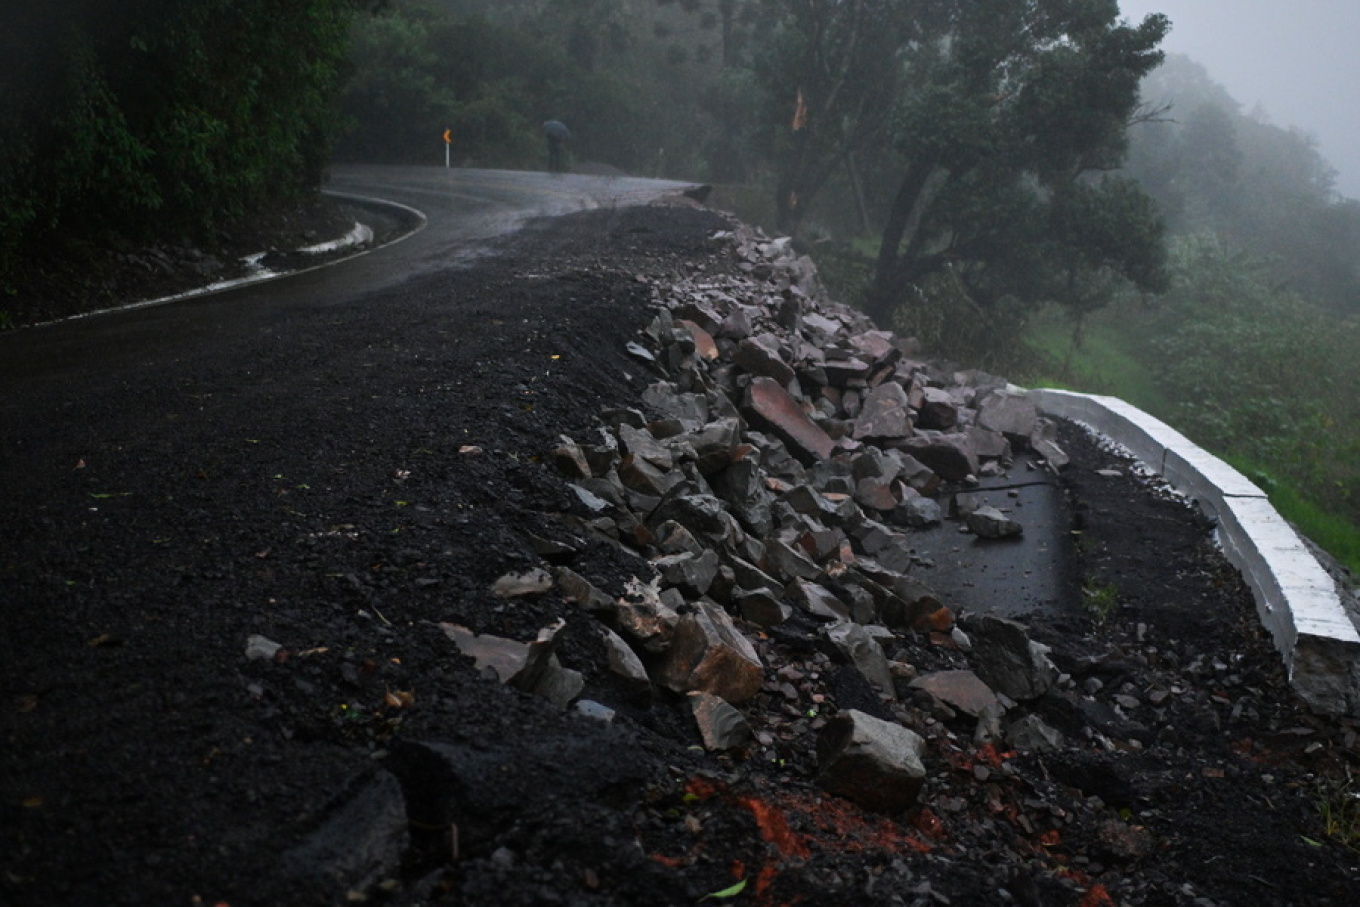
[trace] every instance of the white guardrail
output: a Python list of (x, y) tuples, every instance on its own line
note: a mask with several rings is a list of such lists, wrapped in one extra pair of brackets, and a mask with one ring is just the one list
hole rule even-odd
[(1295, 531), (1272, 507), (1266, 494), (1235, 469), (1188, 440), (1173, 428), (1117, 398), (1046, 389), (1032, 389), (1027, 393), (1041, 411), (1085, 425), (1121, 445), (1217, 521), (1219, 541), (1229, 561), (1242, 573), (1254, 596), (1261, 621), (1284, 659), (1291, 685), (1313, 710), (1332, 715), (1360, 715), (1360, 633), (1341, 603), (1335, 582)]

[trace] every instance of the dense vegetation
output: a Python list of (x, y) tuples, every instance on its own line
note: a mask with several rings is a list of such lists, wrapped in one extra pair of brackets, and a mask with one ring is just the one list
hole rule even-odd
[(1360, 364), (1354, 354), (1360, 335), (1360, 204), (1334, 192), (1332, 171), (1307, 135), (1270, 124), (1260, 112), (1247, 113), (1192, 60), (1173, 57), (1147, 80), (1143, 93), (1163, 111), (1156, 121), (1134, 129), (1128, 170), (1157, 200), (1168, 221), (1171, 281), (1167, 293), (1152, 298), (1126, 297), (1091, 321), (1082, 344), (1075, 344), (1054, 320), (1036, 322), (1031, 336), (1050, 353), (1048, 365), (1035, 373), (1078, 387), (1125, 396), (1231, 460), (1271, 492), (1279, 507), (1334, 553), (1360, 569), (1360, 397)]
[(350, 18), (362, 4), (359, 0), (125, 0), (116, 4), (101, 0), (6, 0), (0, 15), (0, 223), (0, 288), (6, 287), (26, 252), (58, 235), (71, 242), (109, 243), (116, 232), (129, 242), (199, 231), (268, 202), (316, 191), (329, 155), (334, 99), (346, 60)]

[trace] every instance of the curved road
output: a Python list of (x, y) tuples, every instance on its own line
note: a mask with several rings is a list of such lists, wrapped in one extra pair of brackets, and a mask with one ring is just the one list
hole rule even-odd
[(23, 389), (39, 382), (91, 379), (173, 355), (198, 341), (224, 339), (258, 329), (284, 309), (344, 303), (411, 278), (443, 269), (475, 253), (482, 242), (513, 231), (534, 217), (559, 215), (579, 210), (640, 202), (682, 189), (693, 184), (625, 177), (412, 167), (353, 166), (336, 168), (326, 190), (347, 195), (390, 200), (418, 209), (429, 219), (425, 228), (401, 241), (327, 267), (155, 306), (116, 311), (0, 335), (0, 409), (22, 403)]

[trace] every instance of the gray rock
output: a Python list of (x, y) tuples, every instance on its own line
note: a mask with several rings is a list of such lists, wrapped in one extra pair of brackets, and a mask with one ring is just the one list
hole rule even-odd
[(576, 704), (576, 711), (584, 717), (606, 724), (611, 724), (616, 714), (615, 710), (593, 700), (579, 700)]
[(697, 597), (707, 594), (717, 574), (719, 566), (718, 554), (713, 549), (708, 549), (697, 555), (689, 552), (663, 556), (653, 560), (652, 565), (658, 571), (664, 584), (679, 588), (690, 596)]
[(910, 684), (911, 688), (926, 691), (936, 699), (955, 709), (973, 717), (981, 717), (987, 710), (999, 707), (1000, 703), (994, 691), (973, 672), (964, 670), (938, 671), (919, 677)]
[(1001, 433), (1013, 444), (1027, 445), (1039, 416), (1037, 408), (1024, 392), (999, 389), (988, 394), (979, 401), (977, 422), (981, 427)]
[(912, 418), (907, 394), (899, 384), (888, 380), (871, 391), (865, 399), (863, 408), (855, 421), (852, 435), (857, 441), (870, 438), (881, 439), (907, 438), (912, 432)]
[(916, 436), (893, 442), (893, 446), (909, 454), (945, 481), (958, 482), (975, 475), (979, 469), (979, 461), (968, 436), (962, 433), (943, 434), (932, 431), (923, 431)]
[(973, 737), (973, 741), (977, 745), (1000, 741), (1003, 735), (1002, 721), (1005, 711), (1004, 705), (998, 700), (995, 704), (984, 707), (978, 715)]
[(1036, 715), (1028, 715), (1011, 723), (1006, 732), (1006, 742), (1015, 749), (1024, 752), (1053, 752), (1062, 749), (1066, 743), (1064, 736)]
[(900, 524), (919, 529), (926, 528), (940, 524), (943, 518), (942, 509), (935, 500), (917, 495), (905, 498), (893, 512), (893, 519)]
[(795, 579), (786, 588), (786, 594), (804, 611), (816, 617), (834, 621), (847, 620), (851, 617), (847, 605), (836, 596), (832, 591), (817, 583), (801, 579)]
[(645, 667), (637, 653), (616, 633), (606, 627), (600, 627), (606, 647), (607, 662), (611, 671), (623, 681), (630, 694), (644, 698), (651, 694), (651, 682)]
[(971, 660), (977, 673), (990, 687), (1017, 701), (1038, 699), (1051, 689), (1058, 675), (1057, 669), (1047, 656), (1047, 648), (1030, 640), (1024, 627), (1018, 623), (990, 615), (984, 615), (968, 622), (965, 626), (972, 643)]
[(615, 471), (624, 487), (630, 491), (659, 498), (683, 481), (683, 475), (677, 472), (664, 470), (646, 460), (630, 454), (626, 456), (618, 463)]
[(690, 433), (685, 438), (694, 451), (698, 468), (703, 475), (710, 477), (724, 470), (733, 463), (734, 455), (739, 444), (741, 424), (739, 418), (728, 417), (711, 422), (698, 431)]
[(921, 758), (926, 741), (915, 733), (899, 725), (878, 719), (860, 711), (851, 709), (840, 713), (828, 722), (818, 738), (819, 782), (824, 789), (867, 808), (887, 813), (897, 813), (913, 805), (923, 785), (926, 774)]
[(766, 627), (778, 625), (788, 620), (792, 613), (792, 607), (784, 602), (780, 593), (771, 588), (762, 587), (752, 590), (741, 590), (733, 595), (733, 605), (742, 618), (757, 625)]
[(620, 425), (618, 432), (619, 443), (625, 452), (650, 464), (660, 470), (670, 470), (674, 465), (674, 459), (669, 449), (653, 437), (650, 432), (625, 425)]
[(688, 494), (665, 497), (648, 518), (648, 526), (657, 527), (670, 519), (683, 526), (694, 535), (718, 547), (726, 540), (729, 525), (724, 502), (715, 496), (700, 494)]
[(752, 728), (740, 711), (720, 697), (701, 692), (690, 692), (689, 699), (692, 713), (700, 732), (705, 747), (711, 751), (723, 751), (746, 745), (753, 737)]
[(1030, 436), (1030, 444), (1033, 449), (1055, 472), (1069, 464), (1070, 458), (1056, 441), (1056, 425), (1046, 418), (1040, 418)]
[(706, 398), (701, 394), (681, 392), (675, 385), (667, 382), (658, 382), (651, 385), (643, 392), (642, 399), (645, 404), (657, 412), (677, 420), (689, 430), (697, 430), (709, 422), (709, 411)]
[(954, 428), (959, 422), (958, 405), (948, 391), (940, 388), (926, 387), (923, 391), (922, 403), (919, 408), (918, 426), (922, 428), (947, 431)]
[(890, 698), (896, 698), (892, 675), (885, 655), (880, 645), (862, 625), (848, 621), (839, 621), (823, 628), (823, 634), (867, 680)]
[(1011, 445), (1004, 435), (997, 431), (976, 425), (970, 425), (965, 430), (973, 449), (981, 459), (988, 459), (992, 460), (1009, 458), (1012, 453)]
[(464, 626), (441, 622), (441, 629), (463, 654), (473, 658), (478, 670), (491, 670), (500, 682), (546, 699), (562, 709), (585, 687), (581, 673), (563, 667), (554, 655), (558, 638), (567, 622), (560, 620), (540, 631), (535, 641), (526, 644), (490, 635), (477, 635)]
[(493, 585), (492, 590), (494, 595), (500, 598), (513, 598), (539, 596), (551, 590), (554, 584), (554, 578), (545, 570), (536, 568), (526, 572), (502, 575)]
[(249, 660), (273, 660), (281, 649), (281, 645), (261, 635), (256, 634), (248, 637), (244, 656)]
[(600, 514), (608, 510), (612, 505), (606, 500), (578, 484), (569, 483), (567, 487), (571, 490), (579, 502), (591, 513)]
[(697, 556), (710, 549), (703, 544), (685, 527), (674, 521), (667, 521), (654, 528), (654, 544), (662, 554), (670, 555), (686, 553)]
[(770, 575), (782, 583), (787, 583), (797, 579), (811, 580), (817, 578), (821, 573), (821, 568), (802, 552), (777, 539), (768, 539), (765, 544), (765, 556), (760, 566)]
[(1017, 537), (1023, 533), (1023, 526), (994, 507), (984, 505), (966, 516), (966, 524), (968, 529), (980, 538), (994, 540)]
[(741, 341), (736, 351), (731, 358), (734, 364), (755, 375), (770, 378), (782, 386), (787, 386), (794, 377), (794, 371), (785, 360), (778, 338), (770, 334), (761, 334)]
[(549, 657), (548, 664), (531, 691), (560, 709), (565, 709), (583, 691), (585, 684), (583, 675), (579, 672), (562, 666), (555, 655)]

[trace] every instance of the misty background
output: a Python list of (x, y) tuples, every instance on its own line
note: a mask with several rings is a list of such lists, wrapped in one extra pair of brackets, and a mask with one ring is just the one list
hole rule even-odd
[(1134, 20), (1159, 11), (1171, 17), (1172, 30), (1162, 45), (1165, 51), (1189, 56), (1200, 64), (1242, 104), (1245, 113), (1265, 117), (1279, 127), (1295, 127), (1317, 138), (1321, 152), (1337, 170), (1337, 190), (1349, 198), (1360, 198), (1360, 4), (1356, 0), (1119, 0), (1122, 13)]

